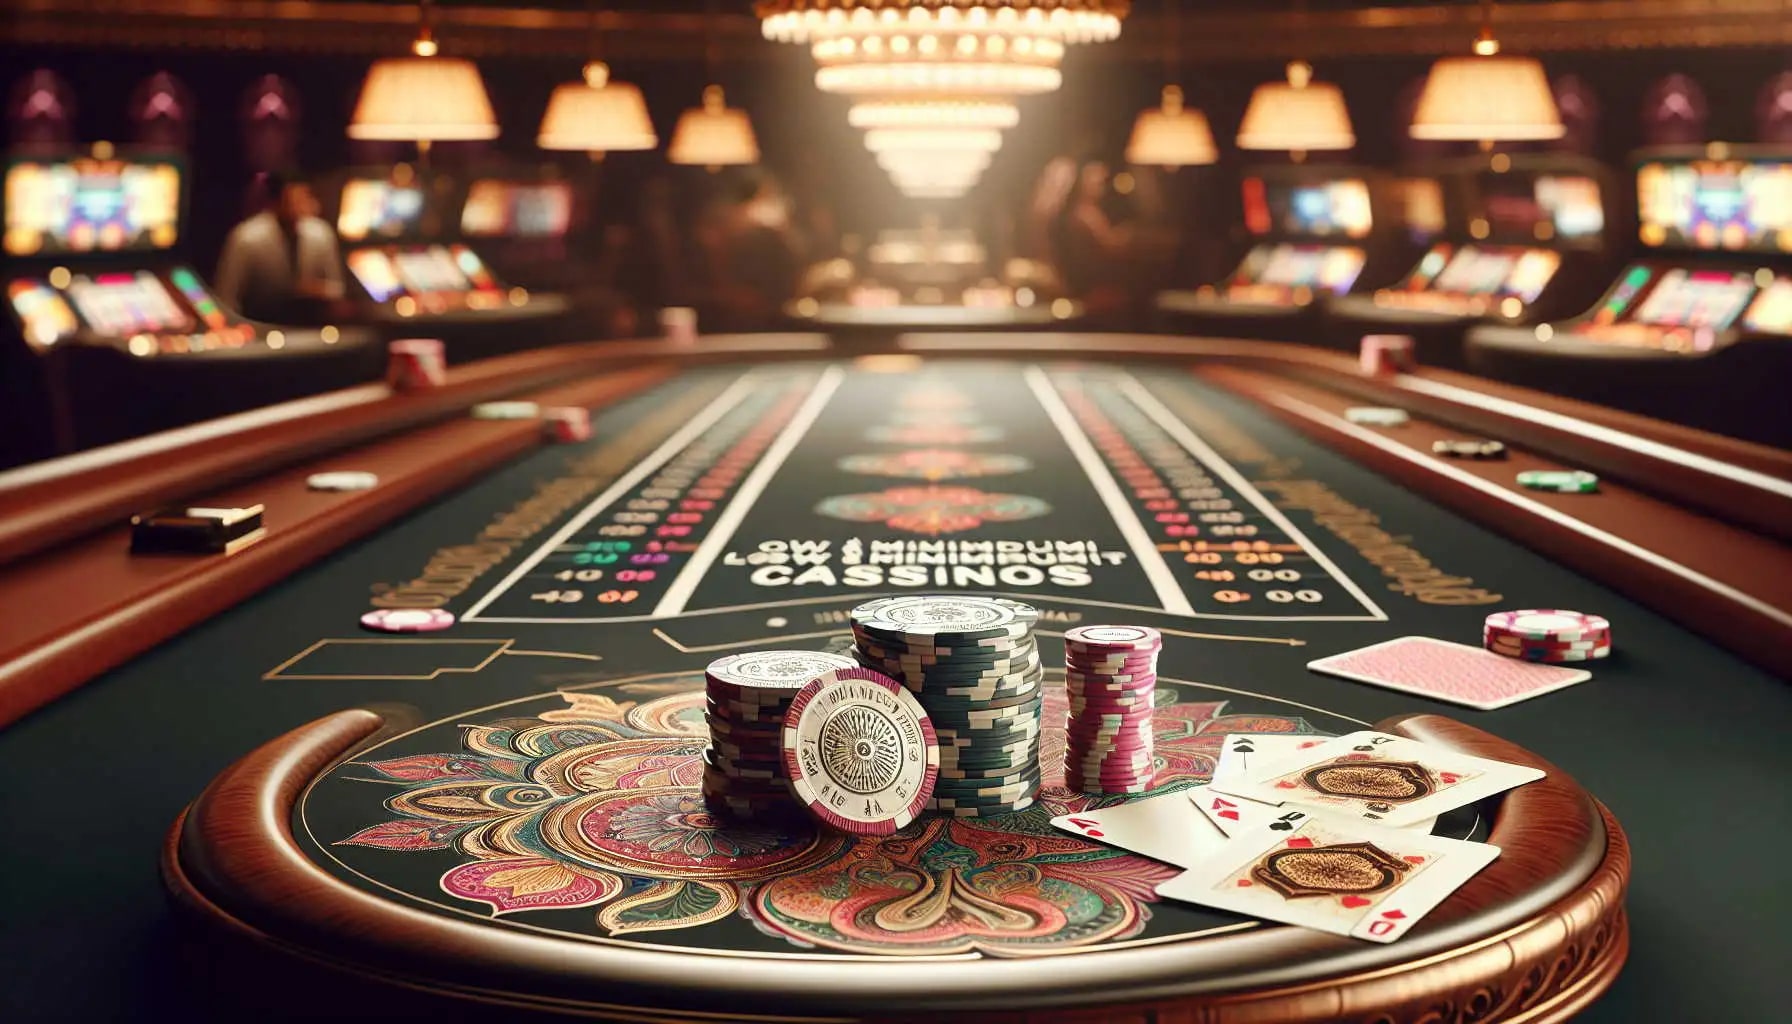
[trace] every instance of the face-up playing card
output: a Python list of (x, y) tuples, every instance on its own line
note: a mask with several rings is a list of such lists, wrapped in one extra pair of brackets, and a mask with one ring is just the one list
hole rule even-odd
[(1377, 942), (1392, 942), (1501, 853), (1496, 847), (1296, 811), (1285, 811), (1232, 839), (1225, 852), (1159, 886), (1157, 892), (1164, 897)]
[(1323, 744), (1259, 766), (1237, 778), (1222, 780), (1214, 788), (1264, 802), (1343, 814), (1391, 827), (1405, 826), (1544, 777), (1539, 769), (1480, 758), (1414, 740), (1365, 730), (1332, 739)]
[(1201, 816), (1181, 793), (1177, 792), (1149, 798), (1132, 800), (1115, 806), (1051, 818), (1051, 825), (1071, 833), (1185, 868), (1204, 862), (1225, 846), (1226, 836)]
[(1281, 734), (1241, 734), (1228, 734), (1224, 739), (1220, 756), (1211, 780), (1216, 783), (1228, 778), (1240, 776), (1256, 765), (1273, 761), (1298, 751), (1316, 746), (1331, 738), (1326, 736)]
[[(1328, 737), (1311, 735), (1271, 734), (1230, 734), (1225, 737), (1211, 781), (1216, 784), (1241, 777), (1254, 764), (1267, 763), (1326, 742)], [(1229, 795), (1206, 786), (1197, 786), (1185, 791), (1193, 803), (1212, 823), (1229, 837), (1261, 820), (1275, 806), (1250, 799)]]
[(1498, 709), (1591, 679), (1591, 673), (1581, 669), (1521, 661), (1482, 648), (1413, 635), (1312, 661), (1306, 666), (1313, 671), (1483, 710)]
[[(1222, 792), (1209, 786), (1194, 786), (1184, 791), (1195, 806), (1215, 826), (1228, 837), (1236, 836), (1277, 816), (1283, 809), (1275, 805), (1244, 797)], [(1430, 833), (1436, 824), (1436, 817), (1428, 817), (1400, 828)]]
[(1227, 836), (1233, 836), (1256, 826), (1280, 813), (1280, 808), (1260, 801), (1221, 792), (1207, 785), (1198, 785), (1184, 791), (1191, 802), (1211, 823)]

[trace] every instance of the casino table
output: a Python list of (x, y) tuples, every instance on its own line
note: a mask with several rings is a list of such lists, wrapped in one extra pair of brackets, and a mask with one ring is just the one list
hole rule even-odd
[[(1778, 454), (1566, 404), (1498, 407), (1445, 373), (1365, 381), (1334, 353), (1286, 354), (1198, 338), (916, 335), (875, 354), (748, 342), (520, 356), (514, 393), (596, 408), (592, 441), (544, 446), (533, 423), (465, 419), (453, 409), (497, 387), (494, 369), (456, 368), (445, 399), (366, 399), (241, 428), (256, 457), (218, 457), (214, 486), (198, 489), (166, 448), (111, 470), (119, 488), (153, 472), (221, 502), (267, 501), (270, 538), (224, 560), (128, 559), (116, 530), (0, 532), (21, 553), (0, 570), (0, 600), (39, 593), (46, 622), (76, 589), (91, 606), (24, 654), (0, 648), (1, 743), (8, 893), (0, 1019), (595, 1019), (641, 1021), (1777, 1020), (1784, 1000), (1783, 739), (1792, 725), (1783, 468)], [(1033, 604), (1048, 653), (1077, 624), (1128, 622), (1160, 629), (1156, 793), (1205, 780), (1227, 733), (1337, 734), (1374, 726), (1484, 756), (1543, 767), (1546, 779), (1474, 806), (1468, 831), (1502, 854), (1398, 943), (1368, 944), (1161, 899), (1154, 890), (1175, 868), (1052, 828), (1049, 816), (1122, 801), (1061, 787), (1062, 737), (1046, 731), (1040, 803), (992, 819), (925, 817), (891, 836), (861, 839), (810, 826), (731, 825), (708, 812), (699, 793), (704, 665), (734, 651), (843, 649), (850, 608), (875, 594), (992, 594)], [(1474, 643), (1490, 610), (1566, 607), (1609, 617), (1618, 649), (1587, 682), (1495, 711), (1479, 711), (1309, 672), (1311, 659), (1410, 634)], [(1500, 488), (1516, 469), (1553, 464), (1552, 446), (1613, 470), (1598, 495), (1533, 495)], [(1414, 454), (1463, 423), (1508, 430), (1512, 461), (1481, 466)], [(357, 625), (371, 608), (446, 607), (459, 621), (441, 632), (383, 635)], [(375, 468), (382, 485), (354, 495), (307, 494), (300, 481), (315, 468)], [(1406, 428), (1364, 429), (1337, 414), (1370, 395), (1413, 412)], [(1047, 722), (1064, 706), (1060, 670), (1047, 673)]]

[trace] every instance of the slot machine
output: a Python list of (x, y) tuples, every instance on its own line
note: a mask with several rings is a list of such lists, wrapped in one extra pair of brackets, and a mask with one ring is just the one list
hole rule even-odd
[(1328, 339), (1340, 348), (1354, 349), (1364, 334), (1399, 334), (1414, 337), (1419, 365), (1464, 368), (1464, 334), (1478, 324), (1525, 325), (1583, 310), (1609, 278), (1613, 256), (1614, 189), (1603, 167), (1585, 158), (1562, 155), (1500, 153), (1440, 167), (1439, 176), (1448, 188), (1446, 229), (1401, 279), (1387, 287), (1336, 298), (1326, 309)]
[[(566, 297), (550, 292), (537, 293), (502, 279), (460, 230), (469, 196), (456, 188), (451, 177), (421, 175), (406, 164), (395, 168), (348, 172), (335, 196), (334, 220), (359, 311), (356, 318), (389, 338), (420, 336), (443, 339), (449, 361), (457, 363), (570, 339)], [(476, 228), (505, 223), (516, 213), (501, 196), (496, 214), (477, 207), (472, 218)], [(489, 190), (476, 197), (483, 204)]]
[(1411, 262), (1410, 245), (1402, 236), (1391, 177), (1359, 166), (1298, 165), (1259, 168), (1247, 174), (1242, 183), (1244, 226), (1253, 242), (1229, 278), (1195, 289), (1160, 292), (1156, 305), (1167, 327), (1221, 336), (1307, 341), (1319, 325), (1322, 308), (1333, 298), (1349, 294), (1367, 284), (1390, 281)]
[(1766, 443), (1792, 447), (1792, 403), (1785, 402), (1783, 384), (1792, 372), (1792, 149), (1716, 146), (1644, 150), (1634, 157), (1639, 250), (1591, 308), (1576, 316), (1527, 326), (1484, 325), (1468, 332), (1469, 368), (1491, 376)]
[(4, 183), (7, 333), (4, 343), (8, 440), (0, 445), (13, 463), (98, 445), (378, 377), (382, 358), (370, 333), (340, 326), (296, 327), (252, 322), (223, 305), (200, 274), (177, 256), (185, 235), (186, 173), (183, 161), (173, 155), (118, 155), (102, 144), (92, 155), (19, 156), (6, 164)]
[(566, 322), (583, 339), (607, 336), (616, 313), (627, 301), (614, 288), (600, 254), (582, 245), (574, 230), (579, 223), (577, 194), (573, 181), (558, 176), (551, 166), (538, 171), (520, 172), (514, 169), (477, 171), (468, 175), (458, 222), (460, 245), (476, 249), (485, 265), (502, 279), (526, 289), (531, 298), (560, 297), (569, 305)]

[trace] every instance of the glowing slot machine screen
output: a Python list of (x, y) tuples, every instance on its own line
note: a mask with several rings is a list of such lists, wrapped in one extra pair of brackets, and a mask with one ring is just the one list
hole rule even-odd
[(1535, 301), (1553, 278), (1560, 267), (1562, 259), (1561, 254), (1553, 250), (1541, 249), (1531, 249), (1523, 252), (1517, 259), (1503, 287), (1505, 293), (1516, 297), (1527, 304)]
[(397, 272), (409, 291), (421, 294), (437, 294), (469, 291), (469, 283), (457, 267), (449, 250), (441, 246), (431, 246), (426, 248), (402, 249), (397, 252), (395, 258)]
[(1328, 247), (1321, 265), (1318, 286), (1339, 296), (1349, 291), (1362, 271), (1366, 260), (1366, 253), (1361, 249), (1343, 246)]
[(383, 249), (365, 248), (349, 252), (346, 262), (351, 273), (374, 302), (386, 302), (405, 292), (404, 285), (399, 278), (390, 256)]
[(1704, 327), (1720, 330), (1731, 326), (1753, 297), (1756, 289), (1752, 274), (1723, 271), (1692, 271), (1677, 268), (1666, 272), (1634, 314), (1634, 320), (1645, 324), (1676, 327)]
[(21, 325), (23, 337), (31, 344), (42, 347), (52, 345), (72, 335), (79, 328), (79, 321), (62, 296), (46, 282), (40, 280), (20, 279), (11, 282), (8, 286), (9, 302)]
[(384, 180), (360, 178), (348, 181), (343, 187), (337, 221), (337, 230), (341, 238), (352, 241), (370, 238), (396, 238), (412, 233), (419, 228), (424, 210), (424, 194), (421, 186), (403, 185)]
[(1457, 294), (1484, 296), (1497, 292), (1510, 273), (1516, 258), (1507, 251), (1469, 246), (1462, 249), (1438, 278), (1434, 287), (1439, 291)]
[(1709, 250), (1742, 250), (1792, 253), (1792, 162), (1737, 160), (1704, 160), (1677, 163), (1653, 162), (1640, 166), (1637, 175), (1639, 236), (1643, 244)]
[(179, 239), (181, 225), (182, 173), (178, 164), (165, 161), (83, 159), (54, 162), (20, 161), (8, 166), (4, 186), (6, 254), (16, 256), (47, 256), (72, 253), (160, 250), (173, 246)]
[(1261, 283), (1289, 287), (1310, 287), (1317, 283), (1324, 261), (1324, 248), (1315, 246), (1281, 245), (1272, 250), (1267, 264), (1263, 269), (1259, 279)]
[(1599, 237), (1605, 226), (1604, 208), (1598, 182), (1591, 178), (1576, 176), (1541, 176), (1536, 181), (1534, 191), (1537, 204), (1549, 219), (1557, 239), (1568, 240)]
[(193, 329), (193, 318), (184, 310), (159, 277), (147, 270), (134, 273), (101, 274), (94, 276), (76, 276), (66, 290), (83, 320), (99, 334), (120, 337), (143, 333), (181, 332)]
[(1792, 278), (1777, 277), (1764, 288), (1746, 313), (1743, 323), (1751, 330), (1775, 334), (1792, 335)]
[(472, 183), (462, 210), (461, 232), (470, 237), (514, 236), (519, 237), (559, 237), (565, 234), (570, 225), (573, 204), (571, 186), (564, 182), (530, 184), (480, 178)]

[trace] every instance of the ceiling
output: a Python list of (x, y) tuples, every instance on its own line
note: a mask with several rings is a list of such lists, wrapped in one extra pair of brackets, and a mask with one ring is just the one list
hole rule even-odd
[[(0, 0), (0, 41), (23, 45), (375, 54), (401, 48), (415, 30), (414, 0)], [(1091, 59), (1154, 60), (1174, 48), (1187, 61), (1213, 63), (1271, 58), (1434, 54), (1465, 49), (1480, 20), (1479, 0), (1138, 0), (1119, 44), (1089, 48)], [(435, 0), (437, 33), (446, 48), (473, 57), (577, 56), (589, 50), (594, 9), (610, 52), (627, 52), (631, 59), (690, 59), (713, 47), (725, 60), (762, 59), (780, 49), (761, 40), (749, 0)], [(1792, 47), (1792, 0), (1504, 0), (1494, 10), (1501, 37), (1510, 50), (1538, 53), (1659, 48)]]

